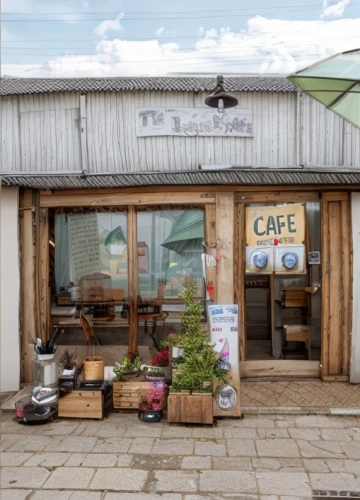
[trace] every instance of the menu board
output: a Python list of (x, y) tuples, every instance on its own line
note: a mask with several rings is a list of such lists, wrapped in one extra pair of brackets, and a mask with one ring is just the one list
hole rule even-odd
[(83, 276), (100, 270), (100, 257), (99, 238), (98, 221), (97, 214), (69, 214), (68, 219), (69, 226), (71, 263), (75, 277), (75, 280), (79, 280)]

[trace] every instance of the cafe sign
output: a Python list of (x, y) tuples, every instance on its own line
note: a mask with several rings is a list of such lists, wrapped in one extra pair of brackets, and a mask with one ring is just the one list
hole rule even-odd
[(251, 247), (260, 246), (283, 245), (302, 245), (305, 241), (305, 204), (291, 204), (291, 205), (268, 207), (246, 207), (246, 244)]

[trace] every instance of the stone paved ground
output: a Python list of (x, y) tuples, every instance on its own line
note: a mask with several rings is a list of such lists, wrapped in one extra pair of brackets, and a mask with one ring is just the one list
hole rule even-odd
[(324, 382), (320, 380), (314, 380), (250, 381), (245, 380), (241, 382), (241, 404), (243, 408), (297, 407), (320, 408), (332, 407), (341, 408), (360, 408), (360, 384), (353, 384), (341, 382)]
[(13, 413), (3, 413), (1, 428), (1, 500), (8, 500), (181, 500), (303, 500), (311, 498), (312, 490), (327, 490), (360, 492), (360, 417), (313, 415), (247, 415), (241, 420), (220, 420), (215, 427), (178, 426), (166, 423), (150, 424), (141, 423), (135, 414), (113, 414), (103, 421), (77, 420), (63, 420), (40, 426), (22, 426), (12, 421)]

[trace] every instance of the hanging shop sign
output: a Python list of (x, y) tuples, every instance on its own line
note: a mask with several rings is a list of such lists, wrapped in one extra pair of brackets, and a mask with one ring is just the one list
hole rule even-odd
[(167, 108), (147, 107), (147, 108), (136, 108), (136, 137), (166, 136), (172, 136), (195, 137), (199, 136), (238, 137), (253, 137), (252, 109), (236, 108), (227, 109), (220, 112), (216, 109), (210, 108)]
[(305, 204), (293, 204), (289, 205), (270, 207), (246, 207), (246, 245), (252, 247), (261, 246), (265, 247), (275, 245), (300, 245), (304, 244), (305, 238)]

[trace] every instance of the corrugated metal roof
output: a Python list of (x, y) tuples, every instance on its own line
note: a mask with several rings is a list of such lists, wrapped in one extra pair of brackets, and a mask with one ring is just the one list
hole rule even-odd
[(85, 176), (80, 174), (64, 175), (13, 175), (9, 174), (3, 175), (2, 180), (3, 185), (18, 186), (44, 190), (51, 189), (86, 189), (161, 186), (182, 186), (197, 185), (201, 186), (214, 185), (309, 185), (351, 185), (355, 184), (360, 185), (360, 171), (348, 172), (339, 172), (300, 170), (264, 170), (254, 169), (250, 170), (231, 169), (212, 171), (201, 170), (193, 171), (177, 171), (146, 173), (89, 174)]
[[(21, 78), (0, 80), (0, 95), (12, 95), (66, 92), (72, 91), (79, 92), (112, 91), (181, 91), (185, 92), (212, 91), (216, 85), (216, 78), (206, 77), (137, 77), (127, 78), (91, 78), (33, 79)], [(259, 91), (292, 92), (296, 90), (296, 86), (283, 77), (269, 76), (240, 76), (236, 77), (226, 77), (224, 86), (227, 91)]]

